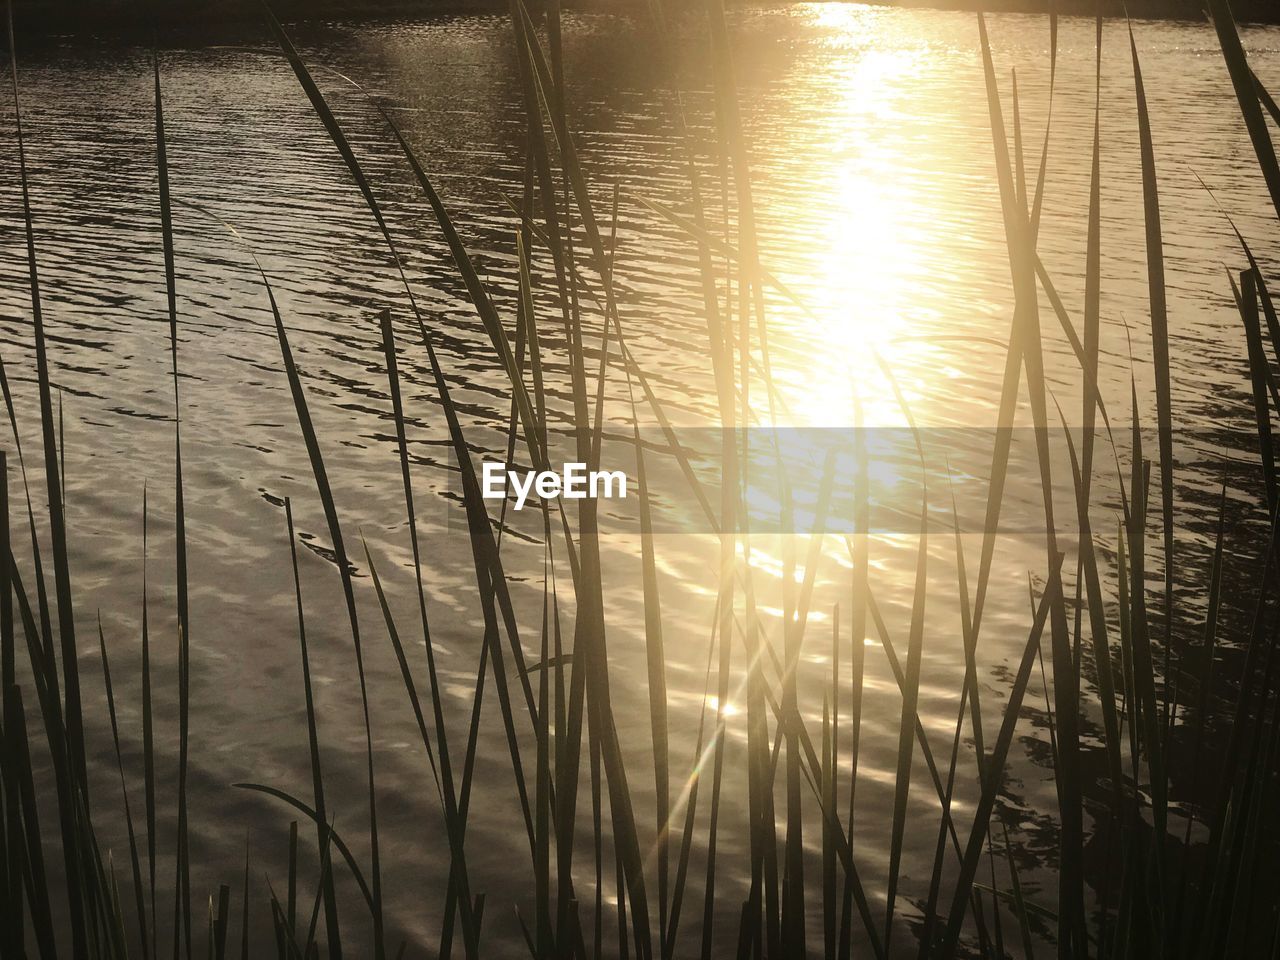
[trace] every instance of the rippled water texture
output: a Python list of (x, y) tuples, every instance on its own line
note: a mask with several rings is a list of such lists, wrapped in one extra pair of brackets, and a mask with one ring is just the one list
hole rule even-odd
[[(358, 853), (362, 848), (364, 742), (350, 641), (324, 527), (264, 298), (244, 246), (258, 254), (279, 295), (352, 551), (368, 657), (392, 942), (435, 943), (448, 855), (432, 781), (358, 545), (364, 535), (407, 637), (416, 621), (407, 538), (376, 312), (388, 306), (397, 320), (433, 622), (455, 732), (467, 719), (482, 635), (465, 527), (453, 492), (444, 421), (386, 247), (296, 81), (265, 31), (161, 50), (176, 227), (186, 504), (191, 563), (192, 815), (195, 902), (238, 875), (247, 838), (256, 875), (283, 876), (289, 814), (279, 803), (230, 787), (248, 779), (307, 794), (310, 775), (282, 497), (292, 496), (303, 545), (302, 572), (332, 807)], [(857, 400), (871, 426), (902, 426), (902, 413), (873, 353), (893, 370), (918, 422), (933, 428), (992, 425), (1013, 302), (974, 17), (830, 3), (735, 13), (732, 32), (766, 265), (804, 304), (772, 298), (769, 334), (784, 423), (847, 427)], [(88, 716), (105, 717), (95, 639), (99, 613), (111, 655), (129, 773), (141, 777), (139, 688), (144, 485), (148, 493), (150, 624), (156, 658), (163, 811), (172, 811), (176, 734), (172, 405), (147, 47), (79, 38), (20, 51), (26, 142), (52, 362), (64, 422), (67, 498)], [(1201, 177), (1258, 251), (1275, 253), (1265, 199), (1212, 30), (1196, 23), (1137, 23), (1160, 175), (1169, 284), (1174, 421), (1192, 439), (1179, 486), (1187, 550), (1202, 561), (1223, 459), (1220, 431), (1251, 429), (1245, 346), (1221, 264), (1239, 259), (1230, 228)], [(619, 188), (617, 267), (626, 335), (673, 421), (690, 428), (716, 424), (693, 244), (636, 199), (638, 195), (687, 211), (688, 179), (670, 127), (670, 93), (643, 32), (624, 18), (572, 15), (564, 26), (570, 116), (600, 211)], [(523, 183), (525, 115), (506, 21), (464, 18), (395, 24), (302, 26), (295, 31), (305, 59), (352, 76), (395, 112), (508, 318), (513, 317), (515, 203)], [(418, 191), (374, 110), (337, 76), (316, 71), (383, 202), (476, 450), (500, 451), (510, 400), (499, 369)], [(1102, 392), (1126, 431), (1131, 370), (1144, 418), (1153, 417), (1139, 162), (1128, 40), (1121, 23), (1106, 24), (1102, 85), (1103, 243)], [(1093, 110), (1093, 22), (1063, 20), (1039, 252), (1074, 317), (1080, 315)], [(524, 955), (511, 904), (530, 912), (533, 881), (501, 723), (486, 713), (467, 848), (473, 889), (487, 891), (488, 957)], [(693, 763), (715, 603), (715, 545), (708, 535), (659, 537), (675, 780)], [(617, 717), (646, 838), (653, 812), (638, 543), (627, 505), (605, 520), (606, 611)], [(875, 635), (868, 640), (855, 851), (871, 889), (885, 870), (900, 699)], [(9, 131), (0, 158), (0, 340), (29, 460), (40, 446), (14, 139)], [(946, 531), (932, 539), (921, 715), (938, 752), (948, 749), (963, 674), (954, 541)], [(979, 650), (990, 719), (1003, 699), (1007, 663), (1028, 635), (1027, 573), (1044, 576), (1043, 539), (1025, 535), (1000, 542)], [(1025, 146), (1034, 179), (1048, 106), (1049, 29), (1044, 19), (1007, 15), (989, 21), (1007, 115), (1015, 70)], [(801, 678), (806, 718), (820, 724), (833, 605), (849, 596), (849, 553), (834, 537), (818, 571)], [(1032, 866), (1057, 799), (1043, 759), (1048, 731), (1028, 722), (1010, 793), (1024, 813), (1030, 894), (1046, 889)], [(872, 544), (873, 584), (893, 638), (905, 646), (916, 538), (886, 534)], [(714, 140), (705, 39), (697, 22), (680, 22), (683, 103), (704, 161)], [(525, 624), (541, 621), (542, 551), (520, 524), (503, 548)], [(924, 894), (938, 806), (927, 787), (913, 792), (903, 891)], [(732, 710), (721, 856), (743, 860), (742, 720)], [(1080, 409), (1078, 369), (1051, 313), (1044, 313), (1050, 383), (1065, 411)], [(779, 634), (782, 540), (761, 540), (757, 560), (766, 623)], [(1280, 30), (1245, 32), (1256, 72), (1280, 86)], [(558, 424), (568, 422), (565, 355), (554, 336), (544, 349)], [(93, 777), (101, 795), (117, 790), (106, 727), (92, 727)], [(718, 919), (732, 943), (745, 876), (726, 874)], [(626, 381), (615, 363), (607, 387), (611, 428), (629, 430)], [(1035, 505), (1039, 485), (1022, 479), (1006, 496)], [(120, 854), (124, 828), (106, 822), (103, 836)], [(549, 291), (546, 252), (535, 250), (536, 271)], [(1099, 509), (1104, 540), (1114, 531), (1114, 510)], [(170, 849), (174, 820), (165, 813), (160, 844)], [(718, 187), (710, 188), (711, 217), (722, 216)], [(590, 887), (589, 841), (578, 866)]]

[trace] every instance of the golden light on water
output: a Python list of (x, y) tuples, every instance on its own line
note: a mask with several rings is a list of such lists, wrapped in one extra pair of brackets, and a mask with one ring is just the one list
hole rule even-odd
[(875, 11), (838, 4), (809, 4), (795, 13), (826, 31), (828, 58), (821, 73), (797, 69), (788, 81), (797, 87), (797, 99), (819, 105), (822, 112), (806, 135), (811, 147), (804, 152), (804, 184), (811, 196), (808, 210), (802, 213), (803, 228), (814, 237), (805, 260), (781, 271), (781, 279), (802, 298), (812, 316), (797, 321), (797, 335), (817, 342), (796, 348), (807, 353), (803, 369), (780, 372), (790, 413), (796, 422), (825, 426), (853, 424), (856, 402), (865, 425), (901, 425), (905, 418), (879, 363), (882, 359), (893, 372), (909, 404), (923, 399), (909, 373), (923, 354), (937, 349), (912, 337), (926, 312), (910, 278), (922, 272), (921, 245), (911, 226), (929, 217), (919, 207), (926, 202), (901, 177), (904, 149), (915, 145), (894, 134), (901, 97), (921, 69), (924, 46), (879, 42), (880, 17)]
[[(1225, 955), (1275, 949), (1268, 871), (1279, 844), (1250, 746), (1280, 741), (1274, 677), (1253, 663), (1267, 602), (1276, 395), (1261, 388), (1280, 346), (1265, 290), (1279, 263), (1263, 141), (1245, 120), (1280, 87), (1280, 47), (1251, 25), (1236, 50), (1225, 0), (1209, 0), (1215, 23), (1112, 22), (1002, 14), (919, 8), (910, 0), (710, 5), (648, 23), (601, 0), (514, 18), (377, 11), (392, 0), (282, 0), (270, 50), (260, 27), (169, 20), (107, 39), (26, 3), (13, 56), (7, 158), (11, 194), (1, 298), (11, 438), (44, 447), (49, 487), (26, 498), (31, 545), (14, 544), (6, 590), (30, 639), (60, 632), (62, 664), (4, 628), (2, 853), (26, 883), (0, 914), (0, 944), (108, 958), (202, 936), (262, 951), (293, 937), (295, 901), (315, 903), (300, 956), (465, 953), (693, 955), (925, 955), (987, 952), (984, 912), (1047, 954), (1176, 946), (1188, 923)], [(132, 853), (134, 896), (120, 896), (109, 870), (57, 868)], [(23, 595), (51, 543), (57, 613)], [(462, 478), (504, 464), (525, 481), (507, 499)], [(565, 502), (583, 460), (612, 480)], [(114, 34), (139, 0), (119, 0), (94, 16)], [(1037, 212), (1008, 189), (1005, 140)], [(1152, 98), (1135, 101), (1139, 54)], [(1153, 923), (1125, 923), (1129, 902)]]

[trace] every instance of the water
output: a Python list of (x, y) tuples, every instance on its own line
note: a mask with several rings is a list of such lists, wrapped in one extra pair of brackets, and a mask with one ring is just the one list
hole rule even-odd
[[(292, 582), (280, 498), (292, 496), (296, 515), (331, 806), (350, 845), (364, 857), (363, 734), (349, 638), (327, 540), (262, 290), (243, 247), (206, 210), (234, 226), (261, 260), (280, 298), (355, 563), (372, 703), (391, 940), (409, 939), (420, 957), (438, 929), (447, 851), (433, 785), (367, 574), (363, 534), (406, 638), (417, 634), (407, 538), (376, 312), (390, 306), (397, 320), (432, 617), (456, 743), (469, 711), (482, 631), (441, 410), (384, 245), (335, 152), (265, 30), (161, 50), (177, 240), (183, 452), (191, 574), (193, 887), (197, 901), (242, 870), (243, 845), (280, 890), (290, 810), (230, 785), (248, 780), (310, 795)], [(828, 3), (735, 13), (733, 37), (766, 265), (808, 308), (776, 295), (770, 305), (773, 372), (791, 424), (849, 425), (856, 387), (871, 426), (901, 426), (902, 414), (870, 348), (888, 361), (919, 423), (937, 429), (992, 425), (1013, 304), (974, 17)], [(135, 814), (142, 801), (139, 688), (144, 484), (149, 502), (149, 611), (158, 680), (162, 877), (171, 876), (176, 732), (172, 404), (147, 47), (84, 37), (20, 51), (25, 132), (54, 382), (60, 389), (80, 649), (97, 796), (117, 795), (95, 637), (99, 615), (110, 654)], [(1266, 198), (1211, 29), (1195, 23), (1135, 24), (1151, 110), (1166, 240), (1175, 422), (1189, 440), (1178, 483), (1183, 545), (1195, 567), (1207, 554), (1227, 431), (1251, 429), (1245, 345), (1221, 264), (1240, 267), (1239, 249), (1203, 178), (1259, 253), (1276, 252)], [(640, 29), (622, 17), (574, 15), (564, 25), (570, 111), (599, 211), (619, 186), (618, 258), (626, 336), (675, 422), (695, 428), (716, 422), (692, 244), (635, 197), (687, 210), (687, 175), (671, 135), (669, 86)], [(523, 179), (525, 120), (508, 25), (503, 19), (464, 18), (371, 25), (308, 25), (296, 31), (305, 58), (353, 77), (395, 112), (508, 319), (514, 314), (514, 214)], [(379, 195), (433, 329), (471, 443), (496, 455), (510, 408), (502, 377), (425, 204), (374, 111), (339, 78), (320, 77)], [(1143, 418), (1154, 418), (1136, 119), (1126, 34), (1109, 21), (1102, 55), (1103, 394), (1124, 433), (1133, 369)], [(1093, 109), (1093, 22), (1063, 20), (1039, 253), (1079, 324)], [(529, 917), (534, 892), (501, 724), (488, 706), (467, 848), (474, 889), (487, 892), (488, 957), (523, 955), (513, 904)], [(659, 538), (675, 782), (693, 759), (714, 605), (713, 539), (695, 534)], [(653, 814), (638, 548), (627, 508), (605, 521), (606, 607), (618, 722), (646, 838)], [(855, 848), (866, 877), (886, 870), (900, 699), (874, 633), (868, 641)], [(15, 149), (3, 151), (4, 212), (0, 227), (0, 338), (28, 458), (40, 450)], [(921, 713), (935, 752), (946, 757), (963, 671), (951, 536), (932, 538)], [(1023, 535), (999, 545), (980, 647), (990, 731), (1030, 621), (1025, 576), (1044, 577), (1043, 538)], [(1032, 177), (1043, 137), (1049, 78), (1047, 21), (1008, 14), (990, 20), (1005, 108), (1015, 70)], [(1009, 791), (1032, 896), (1052, 906), (1052, 875), (1036, 871), (1052, 841), (1053, 781), (1041, 765), (1048, 739), (1042, 713), (1027, 725)], [(833, 540), (818, 571), (802, 670), (803, 714), (819, 730), (832, 604), (848, 598), (849, 555)], [(873, 583), (894, 639), (904, 652), (917, 542), (896, 533), (875, 539)], [(704, 161), (714, 140), (704, 37), (696, 21), (677, 21), (685, 107)], [(937, 809), (918, 752), (905, 863), (903, 896), (925, 894)], [(525, 624), (539, 622), (542, 548), (515, 537), (503, 549)], [(1044, 310), (1050, 382), (1065, 411), (1079, 410), (1079, 377), (1065, 337)], [(759, 544), (766, 621), (779, 645), (780, 543)], [(730, 771), (719, 851), (726, 862), (742, 862), (744, 812)], [(1252, 64), (1266, 82), (1280, 84), (1280, 29), (1247, 31)], [(724, 871), (718, 920), (731, 943), (745, 878)], [(628, 430), (625, 381), (616, 363), (609, 382), (610, 429)], [(555, 411), (567, 410), (563, 351), (546, 347)], [(696, 936), (701, 886), (698, 848), (684, 932)], [(726, 770), (740, 770), (745, 729), (734, 715)], [(104, 838), (123, 862), (123, 826), (104, 821)], [(1036, 504), (1035, 483), (1013, 484), (1010, 500)], [(578, 856), (579, 883), (592, 884), (589, 844)], [(1257, 504), (1240, 492), (1232, 512), (1247, 521)], [(979, 540), (964, 538), (972, 579)], [(526, 657), (536, 658), (536, 630), (525, 631)], [(1187, 624), (1204, 599), (1187, 591)]]

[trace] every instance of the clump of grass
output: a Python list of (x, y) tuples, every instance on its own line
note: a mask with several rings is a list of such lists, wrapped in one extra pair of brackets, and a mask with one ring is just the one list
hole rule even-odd
[[(208, 892), (204, 953), (279, 956), (452, 954), (458, 934), (467, 958), (485, 956), (497, 935), (484, 927), (487, 899), (468, 860), (468, 836), (487, 690), (494, 690), (528, 848), (533, 922), (518, 918), (531, 957), (803, 956), (820, 948), (827, 956), (896, 955), (913, 927), (919, 955), (1197, 956), (1255, 955), (1280, 948), (1280, 914), (1253, 895), (1277, 840), (1267, 820), (1280, 741), (1274, 590), (1280, 571), (1280, 509), (1272, 436), (1280, 330), (1263, 267), (1240, 235), (1245, 265), (1229, 279), (1243, 327), (1258, 442), (1259, 505), (1272, 518), (1246, 635), (1224, 636), (1223, 573), (1230, 554), (1224, 488), (1215, 544), (1203, 582), (1176, 555), (1172, 371), (1155, 143), (1134, 30), (1129, 31), (1141, 163), (1157, 432), (1164, 598), (1155, 614), (1147, 581), (1150, 482), (1135, 388), (1127, 475), (1116, 454), (1121, 510), (1114, 565), (1095, 527), (1094, 456), (1098, 416), (1114, 447), (1100, 381), (1102, 22), (1099, 18), (1081, 336), (1037, 251), (1057, 69), (1057, 18), (1051, 15), (1050, 112), (1031, 190), (1016, 81), (1012, 93), (1013, 153), (986, 20), (977, 24), (1015, 304), (1004, 367), (976, 580), (971, 591), (953, 494), (958, 608), (965, 669), (947, 755), (937, 756), (920, 709), (928, 611), (944, 601), (930, 579), (931, 500), (922, 498), (904, 662), (899, 656), (873, 583), (867, 450), (857, 436), (848, 618), (833, 610), (819, 732), (807, 727), (802, 676), (816, 583), (824, 566), (834, 460), (825, 463), (813, 536), (783, 543), (779, 647), (752, 552), (753, 423), (779, 415), (769, 347), (769, 291), (803, 306), (767, 268), (756, 224), (749, 144), (742, 128), (728, 23), (720, 0), (705, 3), (717, 136), (702, 158), (674, 90), (671, 119), (689, 177), (690, 215), (636, 197), (696, 247), (703, 318), (722, 433), (718, 490), (708, 491), (679, 444), (662, 399), (629, 345), (616, 183), (606, 225), (576, 149), (555, 0), (539, 23), (515, 0), (509, 10), (524, 98), (528, 160), (515, 237), (514, 324), (470, 259), (445, 198), (388, 110), (366, 94), (410, 167), (510, 394), (506, 457), (548, 466), (555, 397), (564, 397), (576, 455), (593, 470), (600, 465), (610, 378), (623, 373), (635, 461), (653, 810), (642, 810), (635, 772), (616, 715), (611, 623), (596, 503), (541, 508), (542, 605), (537, 624), (519, 621), (504, 566), (506, 506), (496, 522), (484, 500), (437, 332), (424, 316), (373, 184), (320, 85), (282, 26), (267, 14), (274, 37), (391, 254), (405, 297), (376, 312), (415, 580), (416, 624), (406, 631), (366, 544), (371, 597), (358, 590), (321, 442), (272, 284), (259, 265), (284, 373), (338, 569), (361, 697), (368, 801), (367, 864), (340, 835), (322, 761), (325, 725), (315, 694), (291, 500), (283, 503), (294, 583), (310, 777), (307, 801), (293, 784), (238, 784), (290, 807), (313, 825), (320, 875), (310, 895), (299, 875), (299, 823), (290, 824), (284, 901), (269, 878), (255, 885), (248, 854), (238, 896), (227, 882)], [(37, 231), (22, 139), (16, 43), (9, 39), (54, 590), (48, 600), (39, 532), (5, 368), (0, 377), (25, 494), (36, 602), (30, 602), (11, 538), (7, 460), (0, 451), (0, 769), (1, 806), (0, 941), (5, 956), (35, 955), (124, 958), (134, 937), (143, 957), (194, 955), (188, 798), (192, 665), (179, 384), (177, 277), (160, 62), (153, 69), (159, 203), (173, 384), (178, 656), (178, 777), (173, 889), (158, 887), (157, 730), (147, 578), (149, 505), (143, 488), (142, 733), (145, 844), (136, 832), (105, 632), (98, 646), (129, 847), (130, 896), (123, 897), (92, 823), (114, 811), (115, 798), (89, 797), (62, 466), (38, 267)], [(448, 879), (438, 943), (388, 943), (375, 751), (358, 604), (376, 601), (427, 760), (444, 827), (438, 848)], [(424, 353), (459, 471), (482, 635), (463, 748), (443, 694), (427, 600), (431, 569), (419, 530), (399, 357)], [(668, 641), (680, 633), (664, 607), (650, 463), (672, 455), (718, 539), (707, 666), (693, 756), (679, 756), (668, 679)], [(1035, 427), (1047, 549), (1020, 656), (1006, 685), (994, 737), (984, 727), (978, 648), (1008, 478), (1012, 428), (1024, 381)], [(1036, 665), (1041, 672), (1057, 796), (1056, 904), (1047, 908), (1021, 871), (1006, 809), (1008, 770)], [(870, 620), (901, 698), (888, 814), (856, 805)], [(1079, 444), (1064, 424), (1075, 509), (1055, 515), (1042, 294), (1068, 337), (1084, 388)], [(1280, 178), (1267, 122), (1279, 112), (1249, 65), (1225, 0), (1210, 0), (1221, 45), (1262, 173), (1280, 213)], [(912, 805), (922, 799), (939, 812), (926, 887), (904, 868)], [(1207, 612), (1197, 647), (1177, 648), (1174, 584), (1202, 593)], [(888, 873), (870, 887), (857, 837), (877, 813), (887, 826)], [(1108, 797), (1099, 807), (1085, 773), (1088, 715), (1100, 711)], [(1117, 851), (1100, 894), (1085, 869), (1086, 823)], [(1213, 685), (1232, 641), (1245, 649), (1234, 701), (1219, 708)], [(1176, 727), (1192, 725), (1192, 784), (1184, 795), (1171, 774)], [(672, 65), (674, 44), (661, 3), (650, 4), (656, 56)], [(250, 902), (262, 900), (273, 941), (253, 943)], [(925, 462), (923, 440), (887, 364), (883, 366)], [(670, 449), (649, 452), (640, 424), (657, 422)], [(33, 749), (52, 763), (53, 794), (44, 794)], [(567, 384), (549, 383), (548, 355), (564, 356)], [(44, 860), (51, 842), (62, 853), (62, 887)], [(173, 895), (172, 928), (163, 931), (156, 900)], [(573, 629), (562, 630), (561, 590), (574, 598)], [(33, 736), (25, 705), (32, 688), (43, 740)], [(784, 522), (795, 510), (788, 484), (777, 490)], [(1206, 759), (1208, 742), (1226, 722), (1225, 746)], [(807, 849), (817, 835), (823, 849), (816, 873)], [(57, 813), (57, 837), (41, 828), (45, 812)], [(741, 750), (732, 741), (733, 723), (745, 723)], [(410, 656), (422, 643), (427, 678)], [(397, 340), (397, 315), (414, 336)]]

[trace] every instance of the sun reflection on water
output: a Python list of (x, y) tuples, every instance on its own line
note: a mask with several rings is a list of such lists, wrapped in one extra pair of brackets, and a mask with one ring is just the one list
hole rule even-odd
[(913, 101), (912, 87), (929, 64), (930, 45), (894, 35), (892, 44), (884, 42), (882, 10), (841, 4), (801, 4), (792, 14), (823, 33), (821, 70), (801, 61), (787, 78), (794, 104), (812, 104), (810, 112), (798, 111), (792, 122), (809, 126), (802, 139), (815, 147), (785, 162), (781, 177), (803, 177), (813, 202), (790, 229), (808, 231), (808, 242), (794, 246), (804, 252), (778, 272), (779, 279), (804, 302), (809, 316), (795, 317), (797, 310), (781, 296), (770, 324), (783, 328), (780, 349), (794, 348), (805, 361), (794, 365), (779, 364), (774, 369), (793, 421), (820, 426), (852, 425), (857, 418), (866, 426), (902, 425), (907, 420), (884, 369), (890, 369), (906, 402), (918, 418), (929, 399), (923, 369), (956, 371), (940, 347), (921, 338), (944, 320), (929, 299), (921, 296), (916, 279), (928, 270), (929, 242), (922, 242), (921, 225), (936, 219), (929, 207), (949, 200), (937, 194), (922, 196), (902, 172), (930, 151), (929, 133), (904, 112)]

